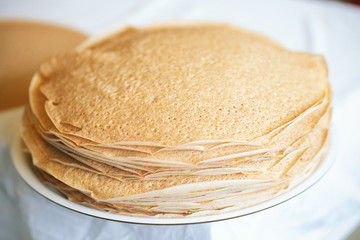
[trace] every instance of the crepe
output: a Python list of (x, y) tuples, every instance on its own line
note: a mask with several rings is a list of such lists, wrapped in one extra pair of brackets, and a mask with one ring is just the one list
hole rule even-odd
[(109, 35), (87, 41), (72, 52), (55, 56), (42, 64), (38, 73), (33, 76), (29, 92), (30, 100), (23, 121), (23, 139), (32, 154), (34, 165), (45, 179), (52, 183), (70, 199), (101, 210), (133, 216), (152, 217), (188, 217), (215, 214), (241, 209), (270, 199), (290, 190), (314, 171), (326, 153), (331, 111), (331, 91), (327, 78), (327, 67), (323, 57), (306, 53), (290, 52), (266, 37), (233, 26), (217, 24), (196, 24), (180, 26), (162, 26), (143, 28), (126, 28)]

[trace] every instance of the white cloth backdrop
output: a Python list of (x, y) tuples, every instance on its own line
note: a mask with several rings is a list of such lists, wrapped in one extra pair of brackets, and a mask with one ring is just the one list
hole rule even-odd
[(337, 137), (334, 141), (337, 149), (337, 159), (330, 171), (318, 184), (296, 198), (268, 210), (244, 217), (215, 223), (179, 226), (152, 226), (121, 223), (108, 221), (87, 216), (65, 209), (43, 198), (27, 186), (16, 173), (11, 161), (9, 146), (11, 136), (18, 130), (16, 124), (21, 114), (19, 110), (8, 111), (0, 113), (0, 238), (5, 240), (10, 239), (167, 239), (217, 239), (345, 239), (360, 223), (360, 62), (360, 8), (331, 1), (259, 1), (212, 1), (178, 0), (170, 1), (152, 0), (122, 1), (110, 0), (98, 1), (92, 0), (82, 1), (64, 0), (60, 1), (22, 0), (0, 0), (0, 19), (17, 18), (36, 20), (63, 24), (92, 35), (99, 34), (120, 25), (129, 24), (138, 25), (181, 20), (211, 21), (231, 23), (265, 34), (280, 42), (288, 48), (297, 51), (307, 51), (325, 55), (328, 62), (330, 78), (334, 93), (333, 124), (337, 131)]

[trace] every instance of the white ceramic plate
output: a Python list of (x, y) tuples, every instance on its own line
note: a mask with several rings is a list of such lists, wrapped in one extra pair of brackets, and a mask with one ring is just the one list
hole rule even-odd
[(31, 165), (30, 159), (23, 152), (20, 145), (20, 136), (18, 135), (14, 138), (11, 150), (12, 157), (15, 167), (22, 178), (28, 185), (41, 195), (51, 201), (59, 205), (77, 212), (99, 218), (115, 221), (131, 223), (163, 225), (188, 224), (203, 223), (224, 220), (244, 216), (264, 210), (282, 203), (298, 195), (306, 190), (316, 183), (327, 171), (330, 167), (335, 159), (334, 144), (330, 144), (330, 149), (327, 155), (312, 175), (298, 186), (274, 199), (265, 202), (248, 208), (232, 212), (202, 217), (182, 218), (166, 219), (133, 217), (109, 213), (89, 208), (80, 204), (69, 201), (66, 197), (54, 189), (45, 184), (39, 179)]

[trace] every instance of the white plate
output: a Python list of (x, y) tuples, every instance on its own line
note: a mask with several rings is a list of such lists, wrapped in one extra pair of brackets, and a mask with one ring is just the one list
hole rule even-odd
[(31, 165), (30, 159), (23, 152), (20, 145), (20, 137), (18, 134), (14, 139), (12, 144), (11, 151), (13, 162), (18, 172), (24, 181), (32, 188), (41, 195), (51, 201), (59, 205), (77, 212), (99, 218), (115, 221), (131, 223), (163, 225), (188, 224), (211, 222), (229, 219), (244, 216), (264, 210), (282, 203), (302, 193), (313, 185), (325, 174), (332, 164), (335, 158), (334, 147), (335, 144), (331, 144), (330, 149), (327, 155), (310, 177), (288, 192), (283, 194), (276, 198), (254, 206), (240, 210), (232, 212), (202, 217), (182, 218), (165, 219), (155, 218), (149, 218), (133, 217), (109, 213), (89, 208), (80, 204), (69, 201), (66, 197), (54, 189), (45, 184), (39, 179)]

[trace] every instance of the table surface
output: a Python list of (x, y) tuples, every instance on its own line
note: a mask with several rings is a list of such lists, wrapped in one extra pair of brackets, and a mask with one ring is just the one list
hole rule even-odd
[[(99, 1), (92, 0), (80, 1), (2, 0), (0, 4), (0, 19), (22, 19), (42, 21), (71, 27), (90, 35), (98, 35), (120, 25), (146, 25), (154, 23), (183, 20), (221, 22), (231, 23), (269, 36), (293, 51), (304, 51), (324, 55), (328, 63), (330, 80), (334, 94), (333, 125), (336, 129), (338, 138), (334, 140), (337, 150), (337, 159), (328, 173), (318, 184), (299, 196), (281, 205), (259, 213), (235, 219), (215, 223), (179, 226), (151, 226), (113, 222), (94, 218), (70, 211), (48, 201), (29, 188), (16, 173), (11, 161), (9, 146), (12, 137), (19, 129), (19, 122), (21, 118), (21, 109), (14, 109), (0, 112), (0, 227), (1, 239), (111, 239), (115, 237), (122, 239), (282, 239), (346, 239), (360, 224), (360, 146), (360, 55), (360, 7), (332, 1), (293, 1), (287, 0), (223, 1), (179, 0), (167, 1), (153, 0), (117, 1), (113, 0)], [(351, 239), (358, 238), (352, 234)]]

